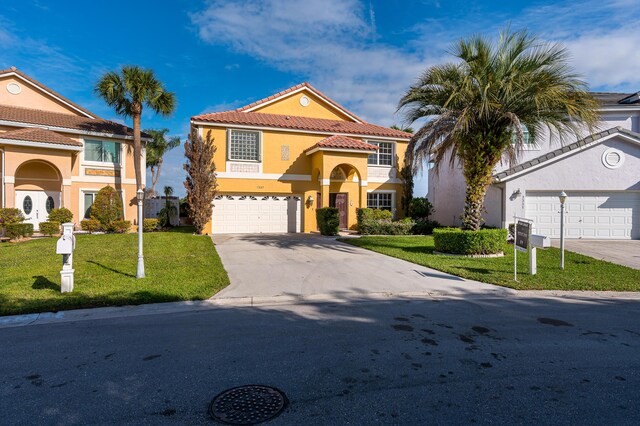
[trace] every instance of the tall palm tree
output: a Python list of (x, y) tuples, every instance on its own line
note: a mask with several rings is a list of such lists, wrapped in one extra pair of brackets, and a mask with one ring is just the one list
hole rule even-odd
[(166, 91), (163, 83), (158, 80), (152, 70), (141, 68), (137, 66), (123, 66), (119, 72), (111, 71), (103, 75), (96, 85), (95, 91), (117, 114), (133, 120), (133, 132), (134, 164), (137, 190), (142, 189), (141, 174), (141, 117), (144, 107), (148, 107), (156, 113), (165, 116), (169, 115), (174, 112), (176, 102), (174, 93)]
[(151, 189), (151, 193), (155, 195), (156, 193), (156, 187), (160, 174), (163, 162), (163, 157), (166, 152), (180, 145), (180, 138), (176, 136), (167, 139), (166, 135), (169, 131), (169, 129), (166, 128), (162, 129), (146, 129), (145, 132), (151, 136), (153, 140), (146, 145), (146, 167), (151, 169), (151, 181), (152, 185)]
[(428, 68), (400, 100), (399, 109), (404, 109), (407, 122), (412, 123), (421, 118), (430, 120), (414, 134), (407, 149), (407, 156), (416, 172), (427, 159), (433, 162), (437, 171), (446, 158), (452, 168), (457, 161), (461, 165), (466, 183), (465, 208), (462, 216), (464, 229), (477, 230), (481, 227), (484, 198), (491, 183), (494, 168), (504, 157), (513, 164), (525, 144), (524, 125), (529, 132), (530, 142), (535, 142), (546, 128), (561, 143), (570, 135), (579, 137), (583, 128), (592, 129), (598, 121), (597, 104), (587, 91), (587, 85), (569, 67), (567, 50), (556, 44), (542, 43), (525, 31), (512, 32), (508, 29), (501, 33), (498, 41), (494, 43), (481, 35), (457, 42), (451, 52), (457, 61)]
[[(153, 71), (135, 66), (123, 66), (119, 72), (110, 71), (103, 75), (96, 85), (95, 91), (109, 106), (113, 107), (116, 113), (125, 117), (131, 117), (133, 121), (133, 138), (134, 164), (137, 192), (142, 191), (141, 166), (142, 159), (141, 134), (141, 117), (144, 107), (149, 107), (156, 113), (166, 116), (174, 112), (176, 103), (174, 94), (166, 90), (163, 84), (155, 76)], [(138, 199), (138, 261), (136, 278), (145, 278), (144, 268), (142, 225), (142, 202)]]

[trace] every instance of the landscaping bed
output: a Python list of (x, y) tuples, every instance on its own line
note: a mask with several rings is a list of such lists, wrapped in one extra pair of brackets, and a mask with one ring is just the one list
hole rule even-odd
[(558, 248), (537, 249), (538, 273), (533, 276), (528, 274), (528, 253), (518, 253), (518, 282), (513, 281), (513, 246), (509, 244), (505, 248), (505, 257), (481, 258), (457, 257), (434, 254), (434, 240), (432, 236), (364, 236), (360, 238), (344, 239), (339, 240), (347, 243), (465, 278), (522, 290), (583, 290), (640, 291), (640, 270), (614, 264), (571, 252), (565, 251), (565, 271), (560, 270), (560, 254)]
[(95, 307), (207, 299), (228, 285), (229, 280), (210, 238), (192, 235), (194, 228), (175, 228), (168, 232), (145, 233), (144, 238), (144, 250), (146, 279), (135, 279), (137, 260), (137, 234), (77, 235), (76, 249), (74, 253), (75, 287), (72, 293), (60, 294), (60, 282), (61, 256), (55, 254), (57, 238), (44, 238), (18, 243), (0, 243), (0, 315), (7, 315)]

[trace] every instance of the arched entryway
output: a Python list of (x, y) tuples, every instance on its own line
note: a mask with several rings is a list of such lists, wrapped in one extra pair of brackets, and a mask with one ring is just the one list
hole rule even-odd
[(59, 170), (55, 166), (48, 162), (41, 160), (33, 160), (22, 163), (15, 172), (15, 206), (21, 210), (25, 217), (25, 223), (33, 223), (35, 231), (39, 229), (39, 223), (47, 221), (49, 212), (54, 208), (61, 207), (62, 195), (62, 176)]
[(359, 185), (361, 177), (356, 167), (350, 164), (342, 163), (333, 168), (330, 175), (329, 184), (329, 206), (338, 208), (340, 212), (340, 229), (347, 229), (350, 223), (355, 219), (356, 209), (360, 204), (360, 196)]

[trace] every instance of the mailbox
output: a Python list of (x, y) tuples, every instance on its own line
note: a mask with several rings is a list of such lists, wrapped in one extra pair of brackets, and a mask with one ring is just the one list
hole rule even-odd
[(65, 236), (61, 236), (57, 242), (56, 249), (56, 254), (68, 255), (72, 254), (74, 245), (73, 242), (73, 237), (70, 238)]
[(73, 234), (73, 223), (62, 223), (63, 232), (62, 235), (57, 242), (56, 249), (56, 254), (61, 254), (62, 256), (61, 285), (61, 292), (72, 292), (74, 285), (73, 253), (75, 246), (75, 237)]
[(532, 234), (530, 237), (530, 243), (531, 247), (538, 248), (547, 248), (551, 247), (551, 241), (549, 237), (544, 235)]

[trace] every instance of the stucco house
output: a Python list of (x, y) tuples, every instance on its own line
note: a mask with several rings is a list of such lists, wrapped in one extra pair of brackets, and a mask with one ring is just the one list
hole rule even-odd
[(352, 228), (356, 223), (356, 208), (367, 206), (388, 209), (400, 216), (400, 196), (402, 192), (402, 183), (398, 175), (411, 134), (366, 122), (307, 83), (303, 83), (232, 111), (207, 113), (192, 117), (191, 124), (204, 137), (210, 131), (217, 149), (214, 160), (218, 171), (218, 195), (214, 201), (213, 216), (205, 231), (210, 233), (279, 232), (311, 232), (317, 229), (316, 208), (331, 206), (340, 209), (340, 228)]
[[(48, 213), (52, 208), (65, 207), (72, 210), (76, 225), (86, 217), (96, 194), (103, 187), (109, 184), (122, 194), (125, 219), (134, 221), (136, 217), (135, 195), (136, 190), (132, 148), (132, 129), (121, 124), (103, 119), (71, 101), (13, 67), (5, 70), (0, 70), (0, 187), (1, 207), (16, 207), (21, 209), (28, 223), (32, 223), (37, 231), (39, 223), (47, 220)], [(144, 154), (142, 158), (144, 182)]]
[[(546, 134), (537, 144), (529, 143), (517, 164), (512, 167), (505, 161), (495, 169), (493, 185), (489, 188), (485, 202), (485, 223), (490, 226), (505, 227), (512, 223), (514, 215), (533, 220), (535, 232), (557, 238), (560, 234), (560, 206), (558, 196), (563, 189), (567, 194), (566, 238), (579, 239), (640, 239), (640, 93), (592, 93), (600, 104), (601, 120), (595, 133), (563, 144)], [(465, 183), (459, 165), (453, 169), (443, 164), (438, 174), (430, 169), (428, 197), (435, 207), (434, 219), (446, 225), (459, 225), (465, 197)]]

